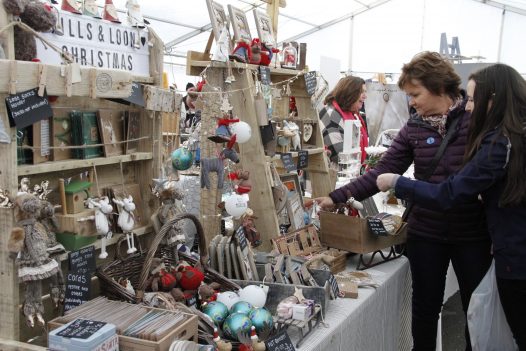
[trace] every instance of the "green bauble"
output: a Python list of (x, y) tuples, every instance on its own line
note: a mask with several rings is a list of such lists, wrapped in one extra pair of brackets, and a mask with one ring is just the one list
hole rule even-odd
[(243, 301), (239, 301), (232, 305), (232, 306), (230, 310), (230, 314), (239, 313), (249, 315), (249, 314), (254, 308), (250, 303)]
[(230, 339), (234, 340), (238, 340), (238, 335), (243, 334), (250, 335), (250, 331), (252, 326), (252, 322), (251, 321), (246, 314), (238, 313), (234, 313), (227, 317), (223, 325), (222, 329), (225, 336)]
[(262, 307), (263, 308), (257, 308), (253, 309), (249, 316), (250, 319), (258, 334), (263, 330), (267, 328), (273, 328), (273, 318), (270, 312), (266, 308)]
[(181, 147), (171, 153), (171, 155), (172, 165), (175, 170), (182, 171), (189, 169), (191, 167), (193, 160), (193, 155), (187, 148)]
[(224, 322), (228, 315), (229, 314), (228, 309), (224, 303), (216, 301), (213, 301), (209, 303), (203, 308), (203, 313), (204, 313), (210, 317), (217, 326), (219, 326)]

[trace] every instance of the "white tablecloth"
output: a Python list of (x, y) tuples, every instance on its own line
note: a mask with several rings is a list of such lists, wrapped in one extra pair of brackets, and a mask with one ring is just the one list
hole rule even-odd
[[(411, 349), (411, 332), (410, 328), (411, 312), (411, 288), (409, 268), (409, 264), (405, 256), (367, 270), (380, 284), (380, 288), (359, 288), (359, 299), (350, 299), (346, 298), (329, 301), (327, 309), (324, 313), (324, 321), (329, 324), (329, 328), (320, 325), (310, 334), (306, 337), (298, 351), (331, 351), (335, 350), (348, 351), (378, 351), (401, 350), (405, 351)], [(299, 340), (299, 334), (290, 327), (288, 332), (294, 344)], [(355, 256), (347, 270), (355, 270), (356, 264)]]

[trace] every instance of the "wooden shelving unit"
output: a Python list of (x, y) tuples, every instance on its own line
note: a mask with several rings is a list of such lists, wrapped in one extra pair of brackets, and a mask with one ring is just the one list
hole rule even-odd
[[(259, 66), (255, 65), (236, 63), (230, 63), (235, 79), (229, 86), (225, 82), (225, 78), (228, 74), (228, 67), (226, 63), (209, 61), (205, 54), (193, 51), (189, 51), (187, 55), (187, 75), (198, 75), (206, 68), (207, 81), (211, 86), (228, 94), (233, 110), (233, 115), (243, 121), (249, 124), (252, 130), (252, 138), (247, 142), (239, 145), (240, 167), (249, 171), (253, 187), (249, 195), (250, 199), (249, 205), (254, 211), (257, 217), (256, 226), (261, 235), (262, 243), (259, 249), (268, 251), (272, 249), (270, 239), (279, 235), (279, 226), (271, 188), (273, 183), (271, 179), (270, 162), (274, 162), (277, 168), (283, 172), (283, 165), (279, 156), (266, 157), (261, 140), (260, 129), (256, 115), (254, 93), (254, 73), (258, 71)], [(323, 140), (320, 128), (316, 126), (314, 130), (315, 136), (315, 144), (303, 149), (308, 152), (308, 167), (304, 169), (312, 182), (313, 196), (320, 196), (328, 194), (331, 189), (329, 177), (328, 162), (323, 146)], [(295, 97), (299, 116), (292, 121), (318, 124), (318, 115), (306, 91), (303, 77), (300, 71), (270, 67), (272, 83), (278, 83), (297, 76), (299, 77), (290, 83), (291, 95)], [(217, 206), (220, 198), (217, 194), (217, 190), (213, 188), (216, 193), (211, 193), (206, 197), (201, 196), (201, 215), (208, 218), (209, 224), (205, 223), (205, 230), (207, 237), (218, 233), (219, 220)], [(204, 100), (204, 108), (202, 112), (202, 131), (214, 130), (215, 116), (221, 116), (219, 108), (221, 98), (216, 94), (206, 94)], [(288, 120), (289, 96), (282, 96), (282, 98), (273, 100), (273, 120), (277, 121)], [(201, 154), (203, 158), (203, 143), (207, 143), (205, 135), (201, 140)], [(292, 152), (292, 158), (298, 158), (298, 152)], [(216, 180), (211, 180), (212, 185)]]

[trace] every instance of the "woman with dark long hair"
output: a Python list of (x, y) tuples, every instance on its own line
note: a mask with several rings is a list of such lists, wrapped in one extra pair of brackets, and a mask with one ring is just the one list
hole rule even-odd
[(455, 205), (471, 199), (473, 195), (481, 194), (487, 217), (488, 227), (493, 245), (498, 290), (507, 321), (520, 350), (526, 350), (526, 324), (522, 321), (526, 313), (526, 82), (516, 70), (504, 64), (496, 64), (483, 69), (472, 75), (468, 87), (468, 99), (472, 96), (474, 105), (465, 157), (465, 165), (459, 173), (438, 184), (415, 181), (393, 174), (382, 174), (377, 179), (377, 185), (382, 191), (394, 187), (397, 197), (439, 209), (447, 210)]

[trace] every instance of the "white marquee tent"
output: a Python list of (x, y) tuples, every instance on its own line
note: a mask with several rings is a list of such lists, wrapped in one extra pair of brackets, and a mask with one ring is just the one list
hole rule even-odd
[[(326, 0), (322, 1), (308, 0), (286, 0), (286, 7), (280, 9), (278, 28), (278, 42), (294, 40), (307, 43), (307, 63), (310, 70), (321, 70), (324, 75), (332, 73), (323, 70), (347, 71), (366, 77), (376, 72), (398, 73), (402, 64), (408, 61), (415, 53), (425, 50), (439, 51), (441, 33), (446, 33), (449, 43), (454, 36), (458, 37), (462, 56), (470, 58), (466, 62), (503, 62), (511, 65), (526, 76), (526, 0)], [(204, 51), (211, 28), (205, 0), (184, 1), (180, 0), (150, 0), (140, 2), (142, 12), (166, 44), (165, 70), (171, 82), (181, 87), (188, 81), (196, 81), (197, 77), (185, 77), (185, 58), (187, 50)], [(259, 0), (216, 0), (226, 8), (230, 4), (245, 11), (251, 28), (252, 37), (257, 36), (252, 9), (266, 10), (267, 4)], [(116, 7), (124, 13), (126, 0), (113, 0)]]

